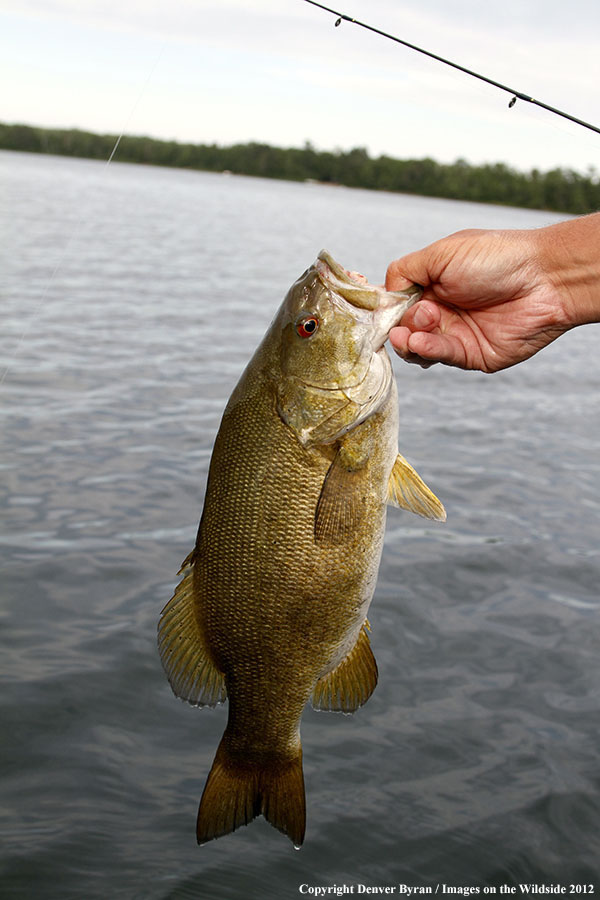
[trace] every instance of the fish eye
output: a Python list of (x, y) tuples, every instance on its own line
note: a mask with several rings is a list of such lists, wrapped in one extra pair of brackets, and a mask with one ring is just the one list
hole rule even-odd
[(303, 338), (309, 338), (317, 331), (319, 324), (319, 320), (314, 316), (308, 316), (299, 320), (296, 325), (296, 330), (299, 336)]

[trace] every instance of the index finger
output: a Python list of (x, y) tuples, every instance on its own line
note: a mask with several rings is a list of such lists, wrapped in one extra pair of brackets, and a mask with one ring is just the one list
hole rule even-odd
[(425, 251), (417, 251), (412, 253), (391, 262), (387, 269), (385, 283), (386, 290), (391, 291), (396, 291), (405, 289), (408, 283), (415, 283), (424, 287), (431, 284), (431, 278), (428, 270)]

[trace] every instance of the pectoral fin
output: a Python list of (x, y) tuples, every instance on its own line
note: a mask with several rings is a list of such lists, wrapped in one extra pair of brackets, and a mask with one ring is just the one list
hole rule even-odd
[(311, 699), (314, 709), (352, 713), (367, 701), (376, 687), (378, 675), (376, 662), (371, 649), (367, 632), (368, 622), (361, 629), (356, 643), (348, 655), (330, 672), (320, 678), (315, 687)]
[(179, 573), (184, 576), (176, 589), (173, 597), (162, 610), (158, 626), (158, 644), (161, 660), (171, 686), (176, 695), (194, 705), (214, 706), (226, 699), (226, 689), (223, 675), (215, 666), (206, 647), (203, 635), (195, 613), (193, 575), (195, 555), (193, 551), (184, 562)]
[(351, 533), (355, 531), (359, 524), (364, 511), (365, 497), (361, 489), (362, 474), (360, 468), (349, 468), (343, 461), (342, 453), (338, 451), (325, 477), (315, 514), (314, 536), (317, 543), (328, 545), (338, 545), (344, 542)]
[(421, 516), (439, 521), (446, 521), (446, 513), (442, 504), (402, 455), (398, 454), (391, 473), (388, 488), (388, 503), (395, 506), (411, 511)]

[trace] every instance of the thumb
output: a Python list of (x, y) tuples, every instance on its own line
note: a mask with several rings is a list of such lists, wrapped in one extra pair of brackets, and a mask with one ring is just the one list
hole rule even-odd
[(423, 249), (404, 256), (390, 263), (387, 269), (385, 283), (386, 290), (390, 291), (401, 290), (407, 287), (407, 280), (425, 287), (432, 281), (428, 265), (428, 253)]

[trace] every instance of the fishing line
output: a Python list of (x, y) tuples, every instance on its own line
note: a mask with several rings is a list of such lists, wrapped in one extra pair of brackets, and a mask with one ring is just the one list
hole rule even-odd
[(464, 73), (512, 95), (511, 99), (508, 105), (510, 109), (515, 105), (518, 99), (535, 105), (599, 134), (600, 128), (532, 97), (525, 93), (510, 87), (427, 50), (391, 34), (349, 16), (313, 0), (304, 1), (336, 16), (335, 27), (339, 26), (342, 21), (346, 21), (393, 41)]
[[(44, 287), (41, 297), (35, 306), (29, 321), (18, 338), (15, 348), (8, 358), (7, 364), (0, 376), (0, 388), (1, 388), (34, 324), (38, 317), (42, 306), (45, 301), (58, 273), (68, 257), (75, 235), (81, 233), (81, 229), (85, 216), (85, 211), (82, 211), (79, 216), (49, 277)], [(166, 44), (166, 39), (162, 45), (135, 100), (128, 113), (121, 130), (103, 167), (103, 173), (106, 173), (113, 160), (121, 141), (157, 67), (162, 57)]]

